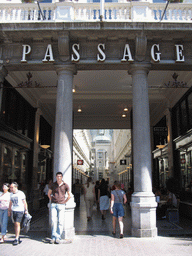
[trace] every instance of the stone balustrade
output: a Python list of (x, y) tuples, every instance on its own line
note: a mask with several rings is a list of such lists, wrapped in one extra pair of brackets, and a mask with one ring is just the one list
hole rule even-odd
[[(100, 3), (93, 3), (91, 2), (87, 3), (80, 1), (73, 1), (58, 2), (52, 3), (40, 3), (41, 11), (36, 3), (31, 3), (23, 4), (25, 3), (9, 4), (0, 4), (0, 23), (17, 22), (36, 22), (40, 21), (59, 22), (75, 21), (73, 22), (82, 21), (100, 21)], [(166, 3), (153, 3), (141, 1), (133, 1), (131, 2), (123, 0), (119, 0), (119, 2), (115, 3), (105, 3), (104, 6), (105, 11), (103, 20), (108, 21), (149, 22), (158, 22), (160, 21), (166, 5)], [(191, 22), (192, 18), (192, 4), (188, 3), (170, 3), (164, 16), (162, 22)]]

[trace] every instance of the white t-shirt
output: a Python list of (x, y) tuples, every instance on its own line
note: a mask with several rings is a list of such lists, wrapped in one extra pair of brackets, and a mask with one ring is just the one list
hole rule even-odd
[(86, 192), (85, 197), (88, 198), (94, 198), (93, 190), (95, 186), (95, 184), (89, 183), (89, 187), (87, 189), (87, 185), (85, 186)]
[(24, 205), (23, 200), (25, 200), (26, 199), (25, 194), (21, 191), (19, 190), (15, 193), (11, 193), (12, 210), (13, 211), (19, 211), (24, 212), (25, 208), (24, 210)]
[(177, 207), (177, 200), (175, 194), (174, 194), (170, 192), (168, 196), (169, 199), (171, 199), (173, 206)]
[(0, 193), (0, 208), (1, 210), (5, 210), (9, 208), (10, 197), (10, 193), (8, 192), (4, 194), (1, 192)]

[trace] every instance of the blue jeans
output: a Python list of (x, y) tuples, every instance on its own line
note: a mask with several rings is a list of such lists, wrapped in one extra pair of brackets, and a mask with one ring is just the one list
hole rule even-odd
[(53, 203), (51, 205), (51, 217), (52, 235), (52, 239), (61, 239), (61, 236), (63, 232), (64, 221), (65, 213), (65, 204), (61, 204)]
[(1, 231), (2, 235), (6, 235), (7, 230), (8, 218), (8, 209), (4, 210), (0, 210), (0, 219)]

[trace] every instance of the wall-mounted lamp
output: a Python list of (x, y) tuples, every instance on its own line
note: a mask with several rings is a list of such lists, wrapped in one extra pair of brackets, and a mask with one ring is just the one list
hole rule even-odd
[(41, 145), (41, 148), (46, 149), (47, 149), (51, 146), (49, 145)]
[(159, 149), (162, 149), (166, 146), (164, 145), (157, 145), (155, 146)]
[(125, 118), (126, 116), (126, 114), (124, 112), (122, 115), (122, 118)]
[(76, 86), (74, 84), (72, 91), (74, 94), (76, 91)]
[(124, 111), (127, 112), (128, 110), (128, 108), (126, 107), (124, 107)]

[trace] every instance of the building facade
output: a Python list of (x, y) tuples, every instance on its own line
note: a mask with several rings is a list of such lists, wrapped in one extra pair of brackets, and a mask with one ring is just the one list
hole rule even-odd
[[(51, 3), (41, 3), (40, 7), (35, 3), (16, 3), (0, 5), (0, 40), (1, 88), (2, 140), (8, 142), (14, 142), (12, 149), (2, 143), (1, 155), (4, 159), (5, 163), (1, 161), (1, 176), (14, 166), (8, 177), (18, 176), (18, 169), (20, 168), (21, 183), (25, 177), (25, 152), (31, 155), (31, 170), (28, 179), (31, 183), (33, 188), (33, 206), (38, 208), (37, 194), (35, 190), (38, 184), (38, 177), (44, 177), (46, 170), (42, 167), (39, 174), (39, 156), (42, 145), (50, 146), (50, 151), (43, 151), (41, 155), (42, 162), (49, 159), (53, 151), (53, 178), (57, 171), (62, 171), (66, 182), (71, 186), (72, 182), (73, 157), (73, 129), (132, 129), (132, 159), (134, 190), (131, 203), (132, 213), (132, 235), (140, 237), (153, 237), (157, 235), (156, 220), (156, 208), (157, 204), (152, 189), (152, 179), (151, 134), (152, 128), (166, 115), (168, 130), (167, 142), (168, 162), (168, 176), (174, 176), (173, 159), (174, 152), (172, 145), (173, 139), (172, 122), (170, 111), (185, 94), (190, 86), (192, 61), (191, 48), (191, 3), (170, 4), (165, 12), (165, 3), (152, 3), (152, 1), (125, 1), (100, 3), (94, 2), (77, 1), (63, 2), (55, 1)], [(74, 203), (72, 198), (66, 206), (66, 218), (64, 234), (66, 238), (74, 235), (73, 219)], [(165, 85), (173, 76), (174, 71), (180, 74), (178, 78), (188, 83), (180, 88), (172, 86), (171, 91)], [(9, 94), (5, 95), (7, 85), (14, 87), (18, 94), (9, 100)], [(131, 110), (132, 114), (122, 119), (122, 113), (125, 106)], [(18, 102), (19, 113), (14, 113), (15, 102)], [(33, 118), (33, 134), (27, 131), (31, 129), (30, 122)], [(41, 133), (42, 124), (46, 128), (47, 136), (43, 136), (45, 131)], [(18, 167), (19, 149), (20, 151), (20, 167)], [(26, 100), (17, 99), (19, 94)], [(51, 141), (42, 141), (48, 137)], [(176, 140), (176, 147), (181, 148)], [(79, 105), (83, 111), (79, 112)], [(179, 108), (180, 113), (183, 106)]]

